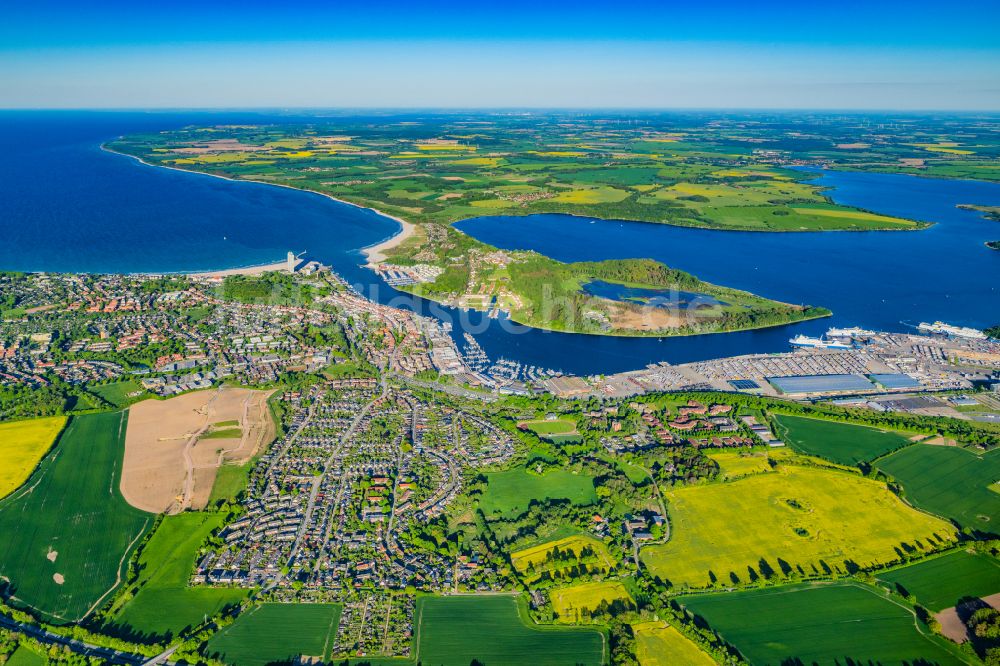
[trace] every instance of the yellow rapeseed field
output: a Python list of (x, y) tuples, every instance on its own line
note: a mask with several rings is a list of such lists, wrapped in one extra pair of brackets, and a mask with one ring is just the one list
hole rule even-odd
[(791, 210), (804, 215), (816, 215), (826, 217), (831, 217), (892, 224), (898, 224), (904, 226), (915, 226), (914, 222), (908, 220), (869, 213), (862, 211), (817, 208), (795, 207)]
[(680, 664), (695, 666), (715, 666), (716, 661), (699, 649), (696, 644), (682, 634), (678, 630), (662, 621), (650, 621), (631, 626), (636, 639), (636, 655), (641, 666), (674, 666)]
[(763, 576), (814, 575), (896, 561), (903, 552), (935, 550), (956, 540), (956, 531), (951, 524), (907, 506), (882, 483), (853, 474), (833, 470), (784, 465), (774, 473), (757, 474), (737, 481), (680, 488), (666, 494), (672, 531), (667, 544), (647, 546), (640, 555), (652, 573), (679, 587), (701, 588), (713, 585), (747, 584)]
[(621, 601), (630, 606), (634, 605), (634, 601), (622, 583), (617, 581), (605, 581), (603, 582), (589, 582), (550, 590), (550, 597), (554, 611), (559, 621), (574, 623), (585, 619), (583, 611), (593, 612), (604, 602), (610, 604), (616, 601)]
[(552, 200), (561, 203), (586, 204), (613, 203), (621, 201), (630, 195), (627, 191), (612, 187), (605, 186), (588, 189), (570, 190), (559, 194)]
[(66, 417), (50, 417), (4, 423), (0, 423), (0, 498), (5, 497), (25, 482), (44, 455), (49, 449), (66, 422)]
[(751, 453), (747, 454), (729, 451), (721, 452), (708, 453), (708, 457), (719, 465), (721, 477), (725, 480), (737, 478), (753, 474), (771, 471), (771, 467), (768, 456), (762, 453)]
[(572, 551), (577, 558), (588, 545), (595, 553), (598, 560), (608, 569), (613, 565), (605, 544), (593, 537), (586, 535), (575, 535), (561, 539), (544, 543), (512, 553), (511, 557), (513, 566), (522, 572), (527, 570), (529, 563), (540, 567), (546, 560), (549, 553), (556, 549), (564, 552)]

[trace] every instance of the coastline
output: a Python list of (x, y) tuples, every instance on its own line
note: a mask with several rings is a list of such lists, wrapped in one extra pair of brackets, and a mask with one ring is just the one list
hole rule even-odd
[(376, 244), (360, 249), (366, 257), (367, 261), (366, 265), (370, 267), (385, 261), (386, 257), (384, 253), (400, 245), (413, 236), (417, 226), (400, 218), (386, 214), (374, 208), (369, 209), (398, 222), (402, 227), (400, 231), (394, 235)]
[[(333, 201), (373, 212), (398, 223), (401, 229), (393, 235), (375, 244), (360, 249), (367, 259), (366, 265), (371, 266), (385, 260), (384, 252), (397, 246), (412, 236), (416, 229), (416, 225), (396, 216), (376, 208), (341, 199), (329, 194), (308, 189), (294, 187), (289, 185), (245, 178), (235, 178), (206, 172), (150, 163), (138, 156), (113, 150), (102, 142), (100, 149), (111, 154), (127, 157), (145, 166), (170, 170), (188, 174), (211, 177), (237, 183), (250, 183), (283, 188), (324, 197)], [(258, 273), (268, 270), (280, 270), (286, 266), (286, 262), (274, 262), (276, 263), (240, 268), (232, 268), (184, 273), (190, 275), (200, 275), (205, 276), (227, 274), (256, 274), (244, 272), (256, 269)], [(230, 271), (243, 271), (240, 273), (227, 273)], [(280, 268), (267, 268), (272, 266), (280, 266)]]
[[(371, 268), (386, 260), (385, 252), (402, 244), (416, 232), (416, 225), (396, 216), (370, 206), (365, 206), (341, 199), (325, 193), (283, 184), (242, 178), (236, 178), (215, 174), (150, 163), (137, 156), (113, 150), (102, 144), (101, 149), (109, 153), (131, 158), (145, 166), (217, 178), (233, 182), (241, 182), (280, 187), (300, 192), (322, 196), (339, 203), (370, 210), (379, 215), (396, 221), (401, 229), (393, 235), (375, 244), (360, 248), (366, 259), (365, 267)], [(740, 329), (726, 329), (706, 331), (688, 331), (670, 334), (661, 331), (657, 333), (603, 333), (562, 330), (511, 319), (520, 325), (538, 330), (570, 334), (627, 338), (669, 338), (730, 333), (779, 327), (832, 316), (831, 311), (825, 313), (780, 323), (766, 324)], [(283, 271), (287, 269), (287, 261), (254, 266), (182, 273), (191, 277), (220, 278), (229, 275), (255, 275), (270, 271)], [(583, 219), (596, 219), (590, 216), (568, 213), (549, 213)], [(636, 220), (619, 219), (606, 221), (659, 224), (670, 224)], [(422, 298), (428, 297), (405, 289), (400, 290)], [(451, 228), (461, 233), (467, 233), (451, 224)], [(438, 303), (435, 299), (427, 299)]]
[(184, 272), (172, 273), (195, 278), (222, 278), (235, 275), (259, 275), (268, 272), (274, 272), (278, 271), (287, 272), (288, 261), (283, 261), (267, 264), (262, 264), (244, 267), (237, 267), (219, 270)]

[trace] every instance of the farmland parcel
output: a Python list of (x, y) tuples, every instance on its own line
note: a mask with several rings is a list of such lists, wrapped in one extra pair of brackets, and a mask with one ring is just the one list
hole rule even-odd
[(423, 663), (447, 666), (466, 666), (474, 659), (490, 666), (517, 666), (528, 663), (544, 666), (562, 666), (569, 664), (599, 665), (604, 661), (601, 633), (595, 630), (547, 627), (542, 629), (526, 626), (521, 617), (518, 598), (506, 595), (477, 596), (424, 597), (418, 600), (417, 612), (420, 624), (418, 660)]
[(878, 580), (895, 588), (898, 592), (914, 596), (917, 603), (936, 612), (953, 606), (964, 597), (986, 597), (1000, 592), (1000, 562), (988, 555), (971, 553), (959, 550), (941, 556), (928, 559), (909, 566), (878, 574)]
[(727, 585), (792, 574), (813, 575), (895, 561), (905, 549), (929, 549), (950, 543), (957, 537), (954, 528), (946, 522), (921, 513), (905, 505), (882, 484), (851, 474), (815, 468), (784, 466), (774, 473), (757, 474), (734, 482), (682, 488), (667, 494), (673, 531), (669, 543), (645, 547), (640, 555), (653, 574), (676, 586), (704, 587), (718, 583)]
[[(121, 491), (130, 504), (145, 511), (175, 513), (186, 508), (203, 509), (208, 504), (218, 468), (223, 460), (245, 462), (274, 437), (274, 429), (267, 406), (267, 392), (238, 388), (223, 388), (190, 393), (164, 401), (147, 400), (132, 407), (127, 436)], [(224, 424), (235, 422), (239, 424), (238, 429)]]
[(1000, 494), (989, 488), (1000, 476), (1000, 450), (994, 450), (981, 456), (961, 448), (917, 444), (878, 461), (876, 467), (892, 477), (902, 485), (907, 499), (917, 507), (954, 520), (962, 526), (990, 533), (1000, 533)]
[(857, 425), (839, 423), (817, 419), (782, 415), (776, 417), (778, 425), (778, 436), (784, 439), (795, 450), (808, 455), (813, 455), (846, 465), (856, 465), (862, 462), (867, 462), (908, 445), (910, 441), (898, 433)]
[(10, 581), (10, 592), (16, 601), (37, 610), (43, 615), (57, 621), (70, 621), (82, 618), (118, 585), (132, 549), (153, 521), (153, 516), (129, 506), (118, 491), (127, 415), (126, 411), (73, 417), (56, 447), (22, 488), (0, 503), (0, 534), (6, 535), (0, 542), (0, 575)]
[(641, 666), (673, 666), (682, 664), (692, 666), (714, 666), (716, 662), (701, 650), (691, 641), (671, 626), (659, 621), (652, 621), (632, 626), (636, 641), (636, 655)]
[(22, 421), (18, 421), (0, 424), (0, 498), (5, 497), (23, 484), (44, 455), (49, 449), (66, 422), (65, 417), (51, 417)]
[(946, 666), (966, 663), (949, 650), (942, 639), (933, 639), (919, 630), (912, 609), (882, 596), (869, 588), (852, 583), (789, 586), (733, 593), (693, 596), (682, 599), (681, 603), (703, 618), (753, 664), (815, 663), (822, 664), (848, 663), (917, 664), (935, 663)]
[(173, 637), (189, 626), (194, 626), (202, 622), (204, 618), (213, 616), (226, 606), (240, 601), (249, 594), (246, 589), (188, 585), (199, 549), (207, 537), (224, 522), (225, 514), (184, 512), (178, 516), (166, 516), (143, 548), (139, 558), (139, 592), (122, 606), (113, 609), (113, 624), (118, 632), (123, 632), (140, 639)]
[(328, 659), (334, 641), (341, 612), (340, 604), (289, 604), (267, 603), (241, 615), (236, 622), (213, 637), (208, 643), (207, 652), (234, 666), (265, 666), (276, 662), (291, 663), (300, 656), (316, 658), (320, 660)]
[(550, 596), (555, 614), (559, 621), (573, 623), (588, 622), (592, 614), (600, 609), (615, 606), (625, 609), (634, 608), (634, 601), (622, 582), (615, 581), (583, 583), (566, 587), (550, 590)]

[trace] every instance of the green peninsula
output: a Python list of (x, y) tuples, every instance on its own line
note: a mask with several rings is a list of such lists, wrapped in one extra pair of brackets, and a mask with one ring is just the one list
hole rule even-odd
[[(726, 230), (784, 232), (809, 231), (916, 230), (927, 225), (832, 203), (810, 174), (790, 167), (806, 163), (817, 146), (788, 137), (776, 127), (710, 123), (694, 118), (652, 116), (626, 123), (622, 119), (565, 115), (499, 114), (427, 116), (334, 117), (277, 124), (200, 126), (120, 138), (106, 147), (156, 165), (313, 191), (389, 214), (407, 222), (407, 232), (368, 255), (375, 268), (411, 270), (416, 282), (402, 288), (434, 300), (465, 307), (509, 312), (513, 320), (536, 327), (572, 332), (619, 335), (682, 335), (773, 326), (830, 314), (822, 308), (784, 303), (701, 281), (695, 277), (646, 260), (566, 264), (529, 252), (501, 252), (452, 229), (453, 222), (477, 216), (559, 213)], [(617, 285), (625, 297), (609, 297), (607, 285)], [(606, 286), (599, 294), (586, 286), (596, 283)]]

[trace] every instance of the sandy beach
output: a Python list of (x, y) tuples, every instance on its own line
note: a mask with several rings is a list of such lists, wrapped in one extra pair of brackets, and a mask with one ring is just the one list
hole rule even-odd
[(238, 275), (257, 275), (269, 272), (280, 271), (287, 272), (288, 261), (275, 262), (277, 263), (259, 265), (239, 268), (235, 268), (212, 271), (207, 271), (189, 272), (184, 274), (191, 277), (202, 278), (223, 278), (227, 276)]
[(380, 214), (396, 221), (402, 226), (401, 231), (395, 235), (375, 245), (367, 247), (362, 250), (366, 256), (368, 265), (374, 265), (382, 262), (386, 260), (385, 252), (400, 245), (414, 234), (416, 229), (415, 225), (395, 216), (389, 215), (375, 209)]

